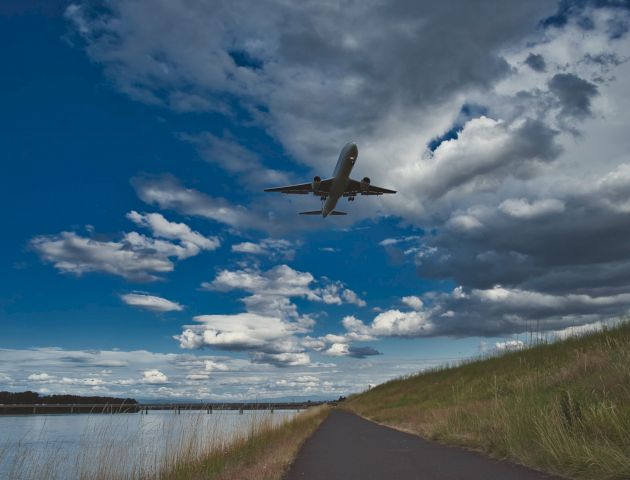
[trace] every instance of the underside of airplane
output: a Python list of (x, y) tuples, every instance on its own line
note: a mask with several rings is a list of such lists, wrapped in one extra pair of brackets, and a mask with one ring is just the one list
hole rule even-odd
[(369, 177), (365, 177), (359, 181), (353, 179), (349, 176), (358, 156), (358, 149), (355, 143), (348, 143), (342, 149), (332, 177), (322, 180), (320, 176), (315, 176), (311, 182), (281, 187), (269, 188), (263, 191), (268, 192), (278, 192), (286, 194), (296, 194), (303, 195), (312, 194), (320, 197), (322, 204), (321, 210), (301, 212), (300, 215), (320, 215), (324, 217), (331, 215), (345, 215), (347, 213), (333, 210), (341, 197), (347, 197), (349, 201), (354, 201), (357, 195), (372, 195), (395, 194), (396, 191), (372, 185)]

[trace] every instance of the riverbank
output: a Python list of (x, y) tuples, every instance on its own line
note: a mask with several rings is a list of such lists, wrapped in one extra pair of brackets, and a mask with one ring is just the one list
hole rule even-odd
[(209, 479), (216, 480), (280, 480), (284, 476), (305, 440), (309, 438), (330, 413), (330, 407), (326, 405), (314, 407), (300, 413), (287, 422), (277, 425), (264, 421), (252, 424), (250, 431), (220, 447), (214, 449), (201, 458), (188, 458), (184, 455), (172, 465), (161, 472), (160, 479), (193, 480)]
[(477, 449), (497, 458), (504, 458), (539, 469), (576, 479), (630, 479), (630, 324), (624, 323), (615, 328), (592, 334), (548, 344), (539, 345), (451, 368), (445, 368), (391, 381), (348, 399), (343, 406), (371, 420), (441, 442)]
[(253, 478), (261, 478), (259, 472), (265, 472), (264, 478), (281, 478), (283, 469), (290, 463), (299, 446), (326, 414), (329, 407), (313, 407), (301, 412), (286, 410), (246, 410), (241, 413), (237, 410), (222, 410), (209, 414), (205, 411), (182, 410), (181, 414), (171, 410), (155, 410), (146, 415), (81, 415), (73, 414), (0, 416), (0, 478), (7, 478), (60, 480), (69, 478), (115, 480), (164, 479), (247, 478), (249, 469), (254, 472)]

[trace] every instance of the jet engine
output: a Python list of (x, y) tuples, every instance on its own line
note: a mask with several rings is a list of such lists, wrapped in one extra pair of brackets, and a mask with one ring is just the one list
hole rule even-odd
[(366, 192), (368, 189), (370, 185), (370, 179), (369, 177), (365, 177), (361, 180), (360, 185), (360, 189), (362, 192)]
[(313, 179), (312, 184), (312, 188), (313, 192), (318, 192), (320, 188), (321, 181), (321, 177), (317, 176), (316, 175)]

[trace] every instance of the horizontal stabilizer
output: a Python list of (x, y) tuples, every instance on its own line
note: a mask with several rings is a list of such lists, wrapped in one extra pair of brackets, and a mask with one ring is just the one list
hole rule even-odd
[(333, 211), (328, 214), (330, 215), (347, 215), (347, 213), (345, 212), (337, 211)]
[(322, 215), (322, 211), (320, 210), (315, 210), (317, 211), (311, 211), (301, 212), (298, 214), (303, 215)]

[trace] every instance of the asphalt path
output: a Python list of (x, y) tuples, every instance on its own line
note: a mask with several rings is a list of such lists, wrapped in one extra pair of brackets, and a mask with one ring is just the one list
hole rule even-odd
[(317, 431), (305, 443), (285, 478), (289, 480), (409, 480), (537, 480), (558, 478), (508, 462), (495, 460), (464, 449), (437, 444), (418, 437), (370, 422), (348, 412), (333, 410)]

